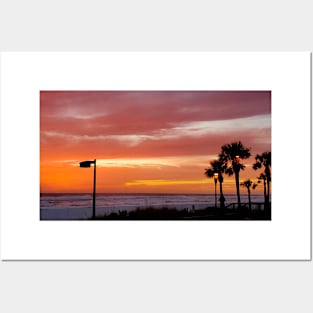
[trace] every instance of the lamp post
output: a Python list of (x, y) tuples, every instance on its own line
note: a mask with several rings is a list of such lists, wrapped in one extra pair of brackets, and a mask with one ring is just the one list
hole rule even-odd
[(215, 191), (215, 208), (217, 208), (217, 197), (216, 188), (218, 176), (218, 173), (214, 173), (214, 177)]
[(94, 161), (83, 161), (79, 163), (80, 165), (80, 167), (87, 168), (88, 168), (92, 165), (90, 164), (94, 164), (94, 176), (93, 193), (93, 205), (92, 218), (95, 219), (96, 215), (95, 199), (96, 197), (96, 159), (92, 160)]

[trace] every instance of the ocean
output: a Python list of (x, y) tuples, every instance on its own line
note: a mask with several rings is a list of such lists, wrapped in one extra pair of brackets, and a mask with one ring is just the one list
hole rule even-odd
[[(107, 215), (111, 213), (117, 213), (123, 210), (130, 211), (139, 208), (145, 208), (149, 207), (160, 208), (164, 207), (182, 209), (203, 209), (209, 206), (215, 206), (215, 196), (211, 194), (108, 194), (100, 193), (96, 195), (96, 215)], [(80, 193), (42, 193), (40, 196), (40, 215), (42, 220), (57, 219), (85, 219), (91, 216), (92, 212), (92, 194)], [(225, 206), (237, 202), (236, 194), (225, 194)], [(264, 196), (259, 194), (251, 194), (251, 202), (261, 203), (264, 202)], [(241, 193), (241, 203), (248, 203), (248, 197), (245, 193)], [(218, 196), (217, 194), (217, 204), (219, 205)]]

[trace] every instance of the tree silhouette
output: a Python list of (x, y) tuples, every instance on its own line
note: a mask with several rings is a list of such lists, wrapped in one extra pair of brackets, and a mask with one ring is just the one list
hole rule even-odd
[(240, 170), (244, 170), (245, 166), (239, 161), (242, 159), (246, 159), (251, 156), (249, 148), (244, 147), (240, 141), (236, 142), (229, 144), (223, 145), (221, 148), (221, 153), (219, 156), (219, 158), (224, 165), (226, 166), (225, 173), (230, 176), (235, 174), (237, 197), (238, 206), (241, 206), (240, 196), (239, 183), (239, 174)]
[(240, 183), (240, 186), (245, 187), (247, 188), (248, 194), (249, 210), (250, 212), (251, 210), (251, 192), (250, 188), (255, 189), (257, 186), (257, 184), (252, 182), (249, 178), (248, 180), (246, 180), (242, 183)]
[(210, 161), (210, 167), (206, 168), (204, 173), (207, 177), (211, 178), (215, 176), (214, 175), (216, 172), (218, 174), (218, 178), (220, 189), (220, 199), (219, 197), (221, 213), (223, 212), (225, 199), (223, 194), (223, 190), (222, 186), (223, 182), (223, 175), (222, 175), (225, 171), (226, 168), (222, 161), (216, 160), (212, 160), (214, 161)]
[(260, 175), (262, 175), (266, 177), (266, 184), (267, 189), (265, 199), (265, 209), (267, 214), (269, 215), (270, 213), (270, 207), (269, 202), (270, 196), (270, 192), (271, 172), (271, 152), (263, 152), (260, 156), (258, 153), (255, 158), (256, 162), (253, 165), (253, 169), (255, 170), (259, 169), (263, 167), (264, 169), (264, 173)]
[(264, 203), (266, 203), (267, 195), (267, 184), (266, 180), (267, 182), (266, 175), (263, 173), (262, 172), (259, 176), (258, 178), (257, 176), (258, 182), (260, 185), (261, 181), (263, 181), (264, 193)]

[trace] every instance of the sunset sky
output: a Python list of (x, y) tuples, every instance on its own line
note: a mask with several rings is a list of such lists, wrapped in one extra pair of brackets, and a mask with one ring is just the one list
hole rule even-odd
[[(261, 171), (254, 171), (251, 167), (256, 154), (271, 150), (271, 93), (267, 91), (237, 91), (233, 92), (223, 91), (40, 91), (40, 184), (41, 192), (92, 192), (93, 168), (79, 168), (80, 161), (97, 159), (97, 192), (142, 193), (209, 193), (214, 191), (213, 179), (204, 177), (204, 169), (209, 166), (210, 160), (216, 159), (222, 145), (241, 140), (244, 146), (250, 148), (252, 156), (243, 162), (247, 167), (245, 171), (240, 172), (240, 180), (249, 178), (255, 181)], [(235, 192), (234, 176), (224, 176), (224, 192)], [(257, 187), (259, 193), (263, 192), (262, 187)]]

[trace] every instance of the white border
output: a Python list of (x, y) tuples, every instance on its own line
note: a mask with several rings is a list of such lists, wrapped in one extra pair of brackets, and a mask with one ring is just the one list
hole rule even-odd
[[(269, 53), (239, 52), (234, 53), (198, 52), (165, 52), (97, 53), (3, 52), (1, 56), (1, 259), (80, 259), (148, 259), (159, 260), (163, 259), (236, 260), (279, 260), (310, 260), (310, 171), (292, 174), (293, 162), (300, 162), (306, 166), (310, 165), (310, 52)], [(232, 221), (216, 222), (157, 222), (39, 221), (39, 90), (56, 90), (272, 90), (273, 182), (272, 221), (236, 222)]]

